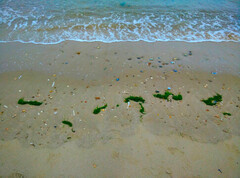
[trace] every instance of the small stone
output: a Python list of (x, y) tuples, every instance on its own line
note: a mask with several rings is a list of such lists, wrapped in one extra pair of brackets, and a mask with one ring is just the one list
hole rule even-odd
[(190, 52), (187, 54), (191, 56), (192, 55), (192, 51), (188, 51)]
[(166, 172), (168, 174), (172, 174), (172, 172), (171, 171), (167, 169)]
[(93, 164), (93, 168), (96, 168), (98, 166), (95, 164)]

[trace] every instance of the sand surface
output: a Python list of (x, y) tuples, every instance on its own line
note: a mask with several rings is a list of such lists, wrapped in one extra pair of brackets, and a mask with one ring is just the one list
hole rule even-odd
[[(97, 43), (87, 43), (67, 41), (56, 45), (40, 45), (16, 43), (0, 43), (0, 121), (0, 176), (22, 177), (139, 177), (240, 177), (240, 172), (240, 109), (240, 43), (213, 43), (209, 42), (199, 43), (168, 42), (147, 43), (143, 42)], [(173, 94), (182, 94), (183, 100), (179, 101), (173, 100), (171, 96), (166, 100), (153, 97), (156, 91), (162, 94), (169, 88)], [(146, 101), (142, 104), (145, 109), (145, 114), (139, 113), (140, 105), (136, 102), (125, 103), (124, 99), (130, 95), (143, 97)], [(221, 93), (223, 101), (218, 103), (214, 106), (208, 106), (200, 100), (216, 95)], [(35, 100), (44, 102), (41, 106), (19, 105), (18, 100), (23, 97), (27, 100)], [(93, 114), (94, 107), (109, 105), (97, 115)], [(63, 119), (69, 121), (73, 124), (72, 128), (62, 123)], [(231, 113), (231, 116), (223, 115), (224, 112)]]

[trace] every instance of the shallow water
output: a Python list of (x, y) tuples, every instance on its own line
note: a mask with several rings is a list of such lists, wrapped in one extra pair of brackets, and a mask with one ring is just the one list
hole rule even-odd
[(185, 0), (174, 0), (170, 1), (162, 0), (155, 1), (133, 0), (129, 1), (111, 0), (79, 0), (54, 0), (50, 2), (45, 0), (41, 1), (19, 0), (20, 1), (4, 0), (0, 0), (0, 41), (4, 42), (9, 41), (16, 41), (42, 43), (56, 43), (67, 40), (86, 41), (101, 41), (105, 42), (124, 41), (185, 41), (240, 41), (239, 1), (229, 0), (213, 0), (209, 1), (205, 0), (197, 0), (193, 1)]

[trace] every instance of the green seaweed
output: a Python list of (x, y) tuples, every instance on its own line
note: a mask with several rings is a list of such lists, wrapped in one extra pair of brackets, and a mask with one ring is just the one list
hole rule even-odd
[(68, 121), (64, 120), (63, 122), (62, 120), (62, 123), (69, 126), (70, 127), (72, 127), (72, 123)]
[(139, 104), (141, 107), (140, 111), (139, 109), (140, 113), (145, 114), (145, 110), (143, 106), (142, 107), (142, 103), (139, 103)]
[(208, 105), (212, 106), (217, 104), (217, 103), (222, 101), (222, 96), (221, 95), (217, 93), (215, 96), (211, 97), (207, 98), (209, 99), (203, 100), (205, 99), (201, 100), (201, 101), (205, 103), (207, 105)]
[(93, 112), (93, 114), (97, 114), (100, 113), (101, 109), (105, 109), (107, 106), (107, 104), (101, 107), (96, 107)]
[(182, 100), (182, 95), (180, 94), (176, 95), (173, 95), (172, 98), (174, 100)]
[(140, 102), (144, 103), (146, 101), (141, 97), (134, 96), (130, 96), (126, 98), (125, 97), (125, 101), (124, 99), (125, 103), (127, 103), (131, 100), (136, 102)]
[(153, 94), (153, 96), (157, 98), (164, 99), (168, 100), (168, 98), (170, 95), (174, 95), (170, 92), (168, 91), (165, 91), (164, 95), (160, 94)]
[(39, 106), (44, 102), (32, 101), (24, 101), (24, 98), (20, 98), (18, 101), (18, 104), (24, 105), (27, 104), (32, 105)]
[(232, 114), (231, 113), (223, 112), (223, 115), (226, 115), (231, 116)]
[(164, 99), (168, 100), (168, 98), (171, 94), (172, 95), (172, 99), (175, 100), (182, 100), (182, 95), (181, 94), (175, 95), (172, 93), (168, 91), (165, 91), (164, 95), (162, 94), (153, 94), (153, 96), (157, 98)]

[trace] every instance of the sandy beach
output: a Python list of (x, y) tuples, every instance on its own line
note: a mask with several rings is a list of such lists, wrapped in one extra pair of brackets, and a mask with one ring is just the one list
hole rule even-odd
[[(220, 177), (235, 178), (240, 176), (240, 69), (240, 44), (233, 42), (223, 42), (219, 43), (209, 42), (194, 43), (180, 42), (122, 42), (112, 43), (66, 41), (58, 44), (44, 45), (13, 42), (9, 43), (0, 43), (0, 133), (0, 176), (5, 177), (172, 177)], [(175, 95), (182, 94), (182, 100), (174, 100), (171, 95), (168, 100), (157, 98), (152, 95), (158, 93), (163, 94), (167, 90)], [(145, 110), (144, 115), (139, 111), (141, 107), (138, 102), (131, 101), (125, 104), (124, 99), (130, 96), (140, 96), (146, 100), (142, 105)], [(213, 106), (206, 105), (202, 100), (218, 94), (222, 95), (222, 101)], [(20, 98), (27, 100), (43, 102), (41, 106), (23, 105), (17, 104)], [(94, 108), (106, 105), (107, 109), (102, 109), (99, 114), (93, 114)], [(65, 120), (72, 123), (72, 128), (61, 122)]]

